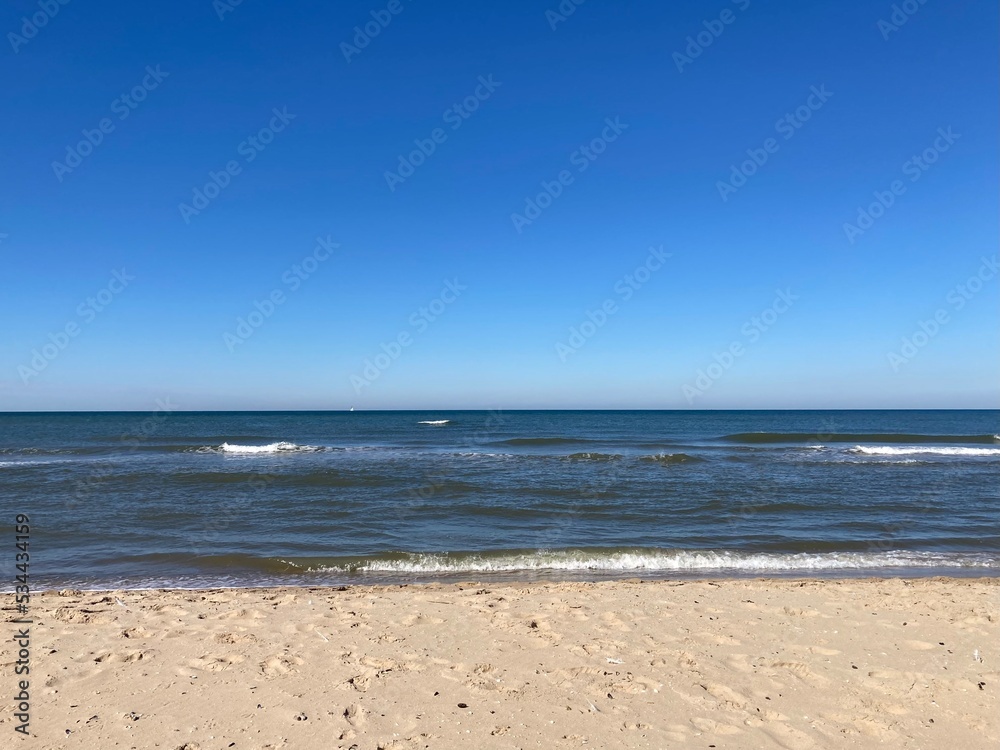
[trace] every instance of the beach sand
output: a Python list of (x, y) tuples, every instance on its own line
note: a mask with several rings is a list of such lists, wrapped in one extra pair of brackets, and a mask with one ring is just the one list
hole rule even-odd
[[(30, 738), (15, 734), (16, 644), (6, 635), (0, 648), (4, 700), (0, 710), (0, 746), (59, 748), (237, 748), (639, 748), (996, 748), (1000, 738), (1000, 579), (648, 581), (414, 585), (402, 587), (290, 588), (185, 591), (49, 592), (31, 597)], [(4, 594), (6, 630), (15, 634), (13, 596)]]

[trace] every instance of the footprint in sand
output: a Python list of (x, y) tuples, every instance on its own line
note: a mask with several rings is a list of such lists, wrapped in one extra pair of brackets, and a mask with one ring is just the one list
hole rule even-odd
[(599, 617), (603, 625), (609, 626), (614, 632), (632, 632), (630, 626), (613, 612), (602, 612)]
[(437, 625), (446, 622), (442, 619), (437, 617), (428, 616), (418, 612), (417, 614), (406, 617), (400, 623), (406, 627), (421, 625)]
[(100, 653), (94, 658), (94, 662), (99, 663), (131, 663), (140, 661), (148, 657), (147, 652), (139, 651), (134, 651), (114, 652), (106, 651)]
[(182, 617), (188, 615), (189, 611), (179, 606), (164, 603), (162, 604), (153, 605), (150, 610), (159, 614), (174, 617)]
[(206, 655), (188, 662), (189, 666), (194, 669), (211, 672), (220, 672), (229, 670), (233, 665), (241, 663), (246, 660), (242, 655), (234, 654), (229, 655)]
[(372, 682), (373, 672), (369, 671), (349, 678), (344, 685), (345, 687), (352, 688), (360, 692), (366, 692), (370, 689)]
[(752, 702), (747, 696), (737, 692), (725, 685), (718, 683), (708, 682), (701, 686), (721, 704), (728, 708), (746, 711)]
[(489, 692), (501, 691), (505, 689), (502, 683), (501, 670), (490, 664), (479, 664), (473, 670), (473, 676), (464, 682), (465, 686), (473, 689), (477, 689)]
[(786, 615), (806, 617), (815, 617), (821, 614), (818, 610), (813, 609), (799, 608), (785, 606), (782, 610)]
[(267, 659), (260, 664), (260, 671), (267, 679), (273, 679), (291, 673), (299, 671), (297, 668), (306, 662), (300, 658), (289, 655), (277, 655)]
[(741, 733), (741, 728), (731, 725), (722, 723), (709, 719), (701, 717), (695, 717), (690, 720), (692, 725), (701, 732), (718, 735), (729, 736)]
[(749, 655), (745, 654), (732, 654), (724, 660), (728, 668), (735, 671), (743, 673), (749, 673), (753, 671)]
[(110, 615), (94, 610), (79, 609), (70, 607), (60, 607), (55, 610), (52, 615), (56, 619), (67, 623), (76, 624), (101, 625), (109, 623), (113, 620)]
[(266, 618), (265, 614), (257, 610), (239, 609), (241, 610), (232, 610), (213, 615), (211, 619), (234, 619), (253, 620)]
[(556, 685), (567, 688), (576, 686), (580, 680), (587, 686), (598, 687), (610, 685), (608, 678), (614, 676), (611, 671), (593, 667), (577, 667), (566, 669), (557, 669), (545, 674)]
[(352, 727), (359, 728), (365, 723), (366, 717), (363, 707), (356, 703), (351, 703), (344, 709), (343, 716)]
[(698, 663), (690, 653), (683, 651), (679, 651), (676, 655), (676, 665), (683, 670), (692, 670), (697, 671)]
[(624, 679), (620, 679), (611, 683), (612, 692), (633, 695), (637, 695), (654, 691), (660, 688), (663, 684), (647, 678), (641, 677), (628, 673)]
[(778, 661), (770, 663), (770, 667), (777, 669), (786, 670), (802, 681), (811, 684), (820, 685), (824, 685), (829, 682), (826, 678), (813, 672), (808, 665), (800, 662)]
[(244, 634), (227, 632), (215, 635), (214, 640), (219, 643), (229, 645), (243, 643), (250, 643), (257, 642), (257, 637), (249, 633)]
[(412, 656), (410, 661), (399, 661), (388, 659), (381, 659), (365, 655), (359, 658), (359, 663), (364, 666), (369, 667), (376, 670), (380, 673), (394, 671), (415, 671), (421, 669), (414, 662), (415, 658)]

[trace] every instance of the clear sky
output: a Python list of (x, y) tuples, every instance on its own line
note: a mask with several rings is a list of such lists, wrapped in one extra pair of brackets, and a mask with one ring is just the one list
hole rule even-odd
[(165, 3), (14, 0), (0, 12), (0, 72), (4, 94), (0, 196), (0, 410), (153, 409), (160, 398), (182, 409), (1000, 407), (1000, 301), (998, 293), (998, 5), (970, 0), (876, 1), (521, 2), (488, 4), (427, 0), (307, 2), (181, 0)]

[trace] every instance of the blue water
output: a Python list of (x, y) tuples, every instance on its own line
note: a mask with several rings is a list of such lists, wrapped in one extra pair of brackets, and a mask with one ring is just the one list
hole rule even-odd
[(32, 577), (36, 586), (196, 586), (488, 579), (765, 575), (998, 575), (1000, 559), (1000, 411), (513, 412), (106, 413), (0, 414), (0, 513), (11, 531), (17, 512), (31, 516)]

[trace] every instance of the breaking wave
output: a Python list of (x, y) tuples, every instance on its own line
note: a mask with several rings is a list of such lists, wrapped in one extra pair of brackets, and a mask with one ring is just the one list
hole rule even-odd
[(532, 571), (684, 572), (691, 571), (743, 571), (757, 573), (779, 572), (857, 570), (892, 568), (996, 568), (1000, 563), (997, 557), (905, 551), (805, 553), (760, 553), (729, 551), (703, 551), (635, 549), (610, 551), (568, 550), (486, 554), (410, 554), (384, 558), (373, 558), (303, 567), (314, 572), (426, 574), (511, 572)]
[(749, 433), (737, 433), (718, 438), (722, 441), (755, 444), (778, 443), (848, 442), (855, 443), (903, 443), (910, 444), (933, 443), (975, 444), (994, 444), (1000, 442), (1000, 436), (993, 434), (969, 435), (945, 435), (890, 433), (836, 433), (832, 434), (810, 433), (788, 433), (753, 432)]
[(863, 446), (859, 445), (849, 449), (851, 453), (863, 455), (891, 456), (918, 455), (965, 456), (1000, 456), (1000, 448), (939, 447), (929, 446), (925, 447), (917, 446), (905, 447), (883, 446)]
[(202, 450), (206, 452), (217, 452), (225, 454), (235, 454), (239, 455), (256, 454), (299, 453), (320, 452), (327, 449), (323, 447), (303, 445), (283, 441), (264, 445), (244, 445), (224, 443), (216, 448), (207, 448)]

